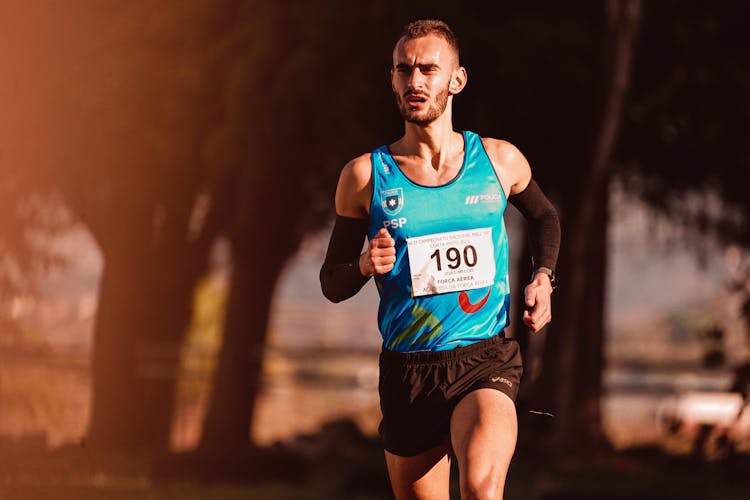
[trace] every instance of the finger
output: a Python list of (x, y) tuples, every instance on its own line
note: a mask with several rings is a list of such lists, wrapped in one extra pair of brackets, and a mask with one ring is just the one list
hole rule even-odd
[(374, 241), (385, 238), (390, 238), (390, 234), (386, 229), (382, 228), (373, 236), (372, 241)]
[(395, 247), (391, 246), (389, 247), (374, 247), (370, 249), (371, 258), (379, 258), (383, 257), (395, 259), (396, 252)]
[(551, 320), (551, 314), (548, 309), (542, 311), (540, 307), (539, 311), (525, 311), (523, 315), (523, 321), (525, 325), (535, 333), (539, 331), (547, 325)]
[(391, 254), (389, 255), (377, 255), (373, 257), (372, 256), (372, 260), (375, 264), (380, 265), (386, 265), (395, 263), (396, 260), (395, 255)]
[(531, 321), (532, 320), (528, 320), (524, 322), (527, 328), (533, 333), (534, 333), (538, 332), (541, 328), (538, 324)]
[(383, 264), (388, 264), (395, 263), (396, 259), (395, 250), (392, 246), (388, 248), (377, 248), (372, 250), (370, 258), (374, 263), (382, 265)]
[(531, 311), (531, 321), (535, 324), (540, 324), (547, 314), (547, 309), (543, 306), (539, 305)]
[(375, 267), (375, 270), (377, 274), (383, 274), (389, 272), (393, 269), (394, 265), (392, 264), (388, 264), (390, 265), (379, 265)]
[(525, 292), (525, 301), (526, 305), (531, 307), (535, 305), (536, 301), (536, 292), (535, 288), (531, 286), (527, 286)]
[(371, 241), (370, 244), (372, 248), (386, 248), (395, 246), (395, 241), (388, 235), (382, 236), (378, 236)]
[(395, 259), (383, 259), (379, 259), (373, 262), (374, 269), (378, 274), (382, 274), (388, 272), (394, 268)]
[(537, 321), (534, 324), (535, 331), (539, 331), (541, 330), (549, 324), (551, 320), (551, 315), (548, 313), (541, 318)]
[(532, 320), (531, 319), (531, 315), (529, 311), (527, 310), (525, 310), (523, 314), (523, 321), (527, 326), (531, 327)]

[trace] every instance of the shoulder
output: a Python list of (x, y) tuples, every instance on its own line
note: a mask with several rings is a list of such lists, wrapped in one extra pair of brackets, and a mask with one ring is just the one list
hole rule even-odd
[(505, 140), (485, 137), (481, 141), (494, 164), (496, 160), (499, 166), (508, 167), (528, 165), (528, 161), (519, 149), (511, 143)]
[(372, 178), (371, 155), (369, 152), (353, 159), (346, 164), (341, 171), (335, 197), (336, 212), (340, 215), (355, 217), (361, 217), (366, 216), (369, 211), (369, 204), (372, 192)]
[(525, 189), (531, 178), (531, 169), (528, 161), (521, 151), (511, 143), (505, 140), (492, 138), (487, 138), (483, 137), (482, 142), (493, 166), (499, 177), (508, 196), (515, 194)]
[(360, 185), (367, 184), (371, 179), (372, 174), (371, 159), (371, 153), (366, 153), (349, 161), (343, 168), (340, 175), (340, 182), (345, 181), (354, 185)]

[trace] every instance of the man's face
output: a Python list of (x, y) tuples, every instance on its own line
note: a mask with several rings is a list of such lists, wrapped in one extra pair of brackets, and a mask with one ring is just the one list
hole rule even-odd
[(400, 113), (405, 120), (420, 125), (427, 125), (442, 115), (447, 106), (449, 96), (458, 91), (451, 91), (451, 86), (456, 87), (456, 73), (463, 69), (458, 66), (457, 54), (444, 38), (438, 35), (431, 34), (423, 37), (406, 40), (402, 38), (396, 45), (393, 54), (393, 67), (391, 71), (392, 87)]

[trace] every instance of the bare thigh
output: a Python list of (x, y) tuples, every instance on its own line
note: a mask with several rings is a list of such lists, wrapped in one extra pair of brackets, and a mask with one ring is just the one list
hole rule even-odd
[(483, 388), (469, 393), (457, 405), (451, 418), (451, 440), (459, 470), (462, 499), (483, 498), (502, 499), (505, 481), (510, 462), (515, 449), (517, 434), (517, 422), (515, 404), (506, 394), (493, 389)]
[(409, 457), (403, 457), (384, 451), (390, 480), (396, 500), (418, 499), (443, 500), (449, 500), (450, 464), (447, 451), (447, 446), (442, 445), (415, 456)]

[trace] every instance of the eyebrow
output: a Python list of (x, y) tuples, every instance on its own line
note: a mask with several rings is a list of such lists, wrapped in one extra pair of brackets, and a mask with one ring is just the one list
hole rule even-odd
[(431, 63), (415, 64), (413, 65), (405, 62), (401, 62), (395, 65), (395, 69), (410, 69), (418, 67), (421, 70), (433, 70), (439, 68), (439, 64)]

